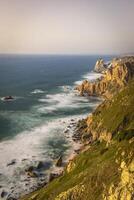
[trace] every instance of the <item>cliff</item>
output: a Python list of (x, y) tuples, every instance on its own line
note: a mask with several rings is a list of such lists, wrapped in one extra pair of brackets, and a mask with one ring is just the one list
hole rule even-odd
[[(134, 197), (134, 105), (133, 107), (134, 99), (134, 82), (132, 70), (133, 62), (130, 62), (124, 66), (127, 66), (126, 74), (122, 75), (118, 83), (120, 87), (117, 93), (113, 89), (114, 95), (110, 98), (104, 100), (90, 116), (78, 122), (76, 133), (80, 137), (84, 144), (84, 148), (81, 153), (72, 160), (70, 160), (62, 176), (55, 179), (46, 186), (21, 199), (24, 200), (120, 200), (132, 200)], [(125, 58), (123, 58), (123, 64), (120, 63), (121, 69), (124, 65)], [(119, 58), (114, 62), (119, 64)], [(129, 59), (132, 61), (132, 57)], [(114, 87), (113, 83), (111, 87)]]
[[(125, 57), (114, 59), (109, 63), (108, 67), (103, 75), (101, 79), (99, 79), (94, 82), (90, 82), (87, 80), (83, 81), (83, 83), (75, 88), (78, 90), (79, 90), (80, 94), (83, 95), (85, 94), (93, 96), (95, 95), (95, 96), (99, 95), (104, 96), (108, 98), (112, 96), (129, 82), (134, 76), (134, 56), (129, 56), (131, 57)], [(100, 62), (99, 60), (98, 62)]]
[(103, 59), (99, 59), (99, 61), (98, 59), (95, 65), (94, 71), (98, 73), (104, 73), (108, 66), (109, 65), (105, 64)]

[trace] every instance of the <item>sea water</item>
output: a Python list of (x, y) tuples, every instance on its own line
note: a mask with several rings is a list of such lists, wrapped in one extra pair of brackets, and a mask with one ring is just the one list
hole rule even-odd
[[(88, 97), (80, 97), (78, 93), (74, 90), (74, 87), (85, 79), (89, 80), (93, 80), (101, 76), (99, 74), (92, 72), (96, 61), (100, 56), (91, 56), (85, 55), (74, 56), (60, 55), (0, 55), (0, 135), (0, 190), (4, 190), (7, 191), (7, 195), (12, 193), (15, 195), (29, 193), (28, 187), (34, 190), (34, 185), (39, 181), (35, 178), (28, 180), (25, 174), (25, 170), (28, 166), (35, 165), (40, 161), (46, 162), (46, 167), (43, 172), (43, 177), (48, 174), (53, 165), (53, 161), (59, 156), (61, 155), (66, 158), (71, 152), (74, 149), (71, 137), (73, 133), (65, 131), (71, 120), (77, 121), (93, 111), (93, 110), (100, 101), (98, 98)], [(10, 101), (3, 101), (3, 96), (13, 95), (14, 100)], [(108, 60), (112, 57), (106, 56), (102, 57)]]

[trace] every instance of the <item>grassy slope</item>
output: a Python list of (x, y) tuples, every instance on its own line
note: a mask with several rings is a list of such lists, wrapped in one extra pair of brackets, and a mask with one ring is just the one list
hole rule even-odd
[(117, 134), (117, 132), (119, 132), (123, 130), (130, 130), (134, 129), (134, 86), (134, 81), (131, 81), (127, 87), (122, 91), (118, 94), (113, 97), (107, 104), (107, 102), (98, 107), (94, 113), (93, 118), (93, 128), (95, 129), (99, 128), (97, 126), (101, 121), (101, 125), (98, 130), (99, 131), (105, 129), (113, 134)]
[[(54, 200), (57, 195), (77, 185), (81, 184), (85, 186), (85, 191), (75, 198), (67, 198), (71, 200), (73, 199), (80, 200), (98, 200), (102, 199), (102, 193), (104, 189), (104, 184), (108, 188), (111, 183), (117, 184), (120, 180), (120, 176), (119, 167), (120, 163), (117, 164), (115, 161), (117, 160), (121, 160), (121, 154), (124, 150), (125, 156), (123, 159), (128, 163), (132, 159), (134, 155), (133, 149), (134, 141), (130, 145), (129, 140), (133, 136), (134, 122), (134, 109), (133, 105), (134, 101), (134, 82), (131, 82), (128, 87), (119, 94), (115, 96), (110, 105), (107, 109), (101, 107), (99, 113), (98, 111), (95, 113), (94, 120), (98, 121), (102, 118), (102, 124), (110, 131), (116, 133), (114, 139), (111, 143), (107, 149), (105, 142), (99, 143), (99, 142), (92, 145), (90, 149), (82, 153), (76, 157), (74, 161), (76, 167), (69, 173), (65, 172), (63, 176), (58, 178), (53, 181), (45, 188), (43, 188), (33, 193), (32, 196), (37, 193), (35, 200)], [(31, 195), (30, 195), (26, 197), (25, 196), (24, 200), (31, 200)], [(129, 152), (133, 152), (129, 158), (125, 155), (129, 155)], [(120, 124), (120, 129), (118, 128)]]

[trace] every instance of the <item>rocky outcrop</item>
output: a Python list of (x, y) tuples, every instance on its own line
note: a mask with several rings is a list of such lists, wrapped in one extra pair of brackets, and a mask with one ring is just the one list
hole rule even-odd
[[(123, 158), (121, 160), (121, 162), (118, 158), (116, 161), (118, 163), (120, 163), (119, 171), (121, 175), (120, 176), (120, 181), (116, 185), (113, 183), (112, 183), (107, 192), (107, 187), (106, 185), (102, 196), (103, 198), (103, 200), (115, 200), (119, 199), (124, 200), (133, 200), (134, 196), (134, 159), (131, 160), (127, 163), (125, 162)], [(120, 154), (122, 155), (118, 155), (120, 159), (123, 155), (129, 159), (132, 157), (133, 153), (131, 151), (127, 156), (125, 151), (124, 151)]]
[[(80, 92), (80, 95), (82, 95), (86, 94), (90, 96), (104, 96), (108, 98), (112, 96), (118, 91), (124, 87), (134, 76), (134, 57), (132, 56), (130, 57), (125, 57), (118, 59), (113, 59), (109, 65), (110, 67), (105, 70), (104, 76), (97, 80), (93, 82), (89, 82), (88, 80), (83, 81), (83, 83), (75, 88)], [(98, 63), (97, 66), (99, 65)]]
[(68, 190), (64, 192), (63, 192), (56, 197), (55, 200), (70, 200), (68, 199), (72, 200), (76, 200), (81, 199), (81, 197), (85, 190), (85, 186), (83, 185), (76, 185), (75, 187), (71, 188)]
[(61, 167), (63, 163), (63, 159), (61, 155), (56, 161), (55, 165), (58, 167)]
[(108, 145), (109, 144), (114, 135), (121, 133), (123, 135), (128, 134), (132, 135), (133, 133), (132, 124), (128, 130), (128, 124), (131, 124), (133, 119), (134, 119), (134, 110), (133, 106), (134, 98), (133, 92), (134, 94), (134, 81), (132, 80), (120, 93), (115, 95), (112, 99), (107, 99), (100, 104), (93, 113), (86, 118), (78, 122), (77, 128), (78, 130), (77, 131), (81, 137), (81, 138), (83, 142), (87, 142), (87, 141), (91, 143), (94, 141), (99, 140), (100, 142), (102, 141), (106, 141)]
[(104, 73), (108, 66), (105, 64), (103, 59), (99, 59), (99, 61), (98, 59), (95, 65), (94, 71), (98, 73)]

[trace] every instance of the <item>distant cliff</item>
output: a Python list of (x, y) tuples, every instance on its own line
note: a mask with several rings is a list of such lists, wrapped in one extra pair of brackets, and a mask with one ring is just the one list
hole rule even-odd
[[(87, 94), (92, 96), (95, 95), (95, 96), (99, 95), (103, 96), (108, 97), (108, 98), (112, 96), (123, 87), (127, 84), (129, 80), (131, 80), (134, 76), (134, 57), (132, 56), (128, 57), (125, 57), (114, 59), (110, 62), (107, 68), (106, 68), (102, 77), (94, 82), (90, 82), (87, 80), (83, 81), (83, 83), (75, 88), (78, 90), (79, 90), (81, 95)], [(98, 61), (97, 63), (99, 67), (99, 64), (102, 65), (102, 61)], [(95, 69), (96, 71), (96, 67), (95, 65)]]

